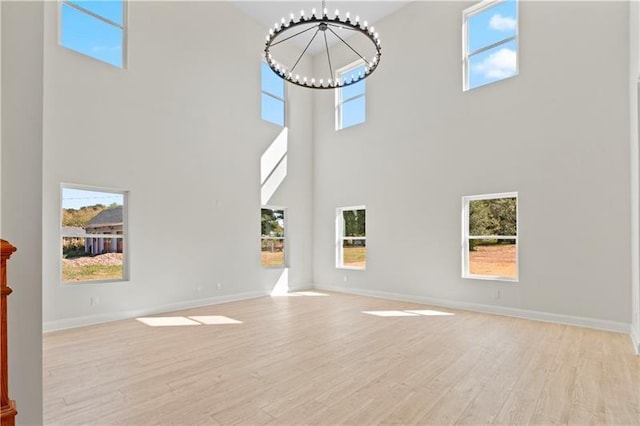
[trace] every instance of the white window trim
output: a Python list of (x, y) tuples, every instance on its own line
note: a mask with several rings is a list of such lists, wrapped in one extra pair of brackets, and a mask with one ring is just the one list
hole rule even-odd
[[(118, 189), (75, 184), (61, 183), (59, 194), (60, 196), (58, 204), (59, 208), (59, 215), (58, 223), (60, 236), (59, 241), (60, 248), (58, 265), (60, 269), (58, 274), (58, 278), (62, 287), (76, 287), (81, 284), (121, 283), (130, 281), (129, 255), (130, 249), (128, 236), (129, 232), (128, 205), (129, 191)], [(61, 244), (63, 237), (76, 237), (73, 235), (64, 235), (62, 228), (62, 198), (63, 188), (75, 189), (117, 194), (123, 196), (123, 234), (95, 234), (96, 237), (103, 237), (119, 239), (123, 239), (123, 270), (121, 279), (96, 280), (76, 281), (70, 282), (62, 280), (62, 265), (63, 253)]]
[[(287, 96), (288, 92), (287, 90), (287, 86), (282, 79), (283, 89), (283, 97), (280, 97), (268, 91), (264, 90), (262, 82), (262, 67), (261, 65), (260, 81), (261, 94), (266, 95), (283, 103), (283, 123), (281, 127), (286, 127), (288, 123), (288, 109)], [(264, 121), (279, 126), (279, 125), (270, 121), (262, 119)], [(266, 64), (268, 68), (267, 62), (263, 59), (260, 64)]]
[(283, 227), (284, 233), (284, 237), (276, 237), (264, 236), (260, 235), (260, 242), (262, 243), (263, 240), (282, 240), (284, 249), (284, 256), (283, 265), (266, 266), (261, 263), (261, 267), (267, 269), (284, 269), (289, 267), (288, 242), (287, 233), (288, 211), (288, 207), (269, 205), (262, 205), (260, 209), (279, 210), (284, 211)]
[(356, 206), (341, 207), (336, 209), (336, 266), (337, 269), (359, 270), (366, 270), (366, 259), (365, 262), (365, 266), (351, 266), (343, 264), (343, 240), (364, 240), (366, 245), (366, 226), (365, 229), (365, 237), (344, 237), (344, 220), (343, 211), (361, 210), (366, 210), (366, 205), (360, 205)]
[[(366, 85), (363, 93), (349, 98), (345, 100), (341, 100), (343, 88), (338, 88), (335, 92), (335, 121), (336, 131), (342, 130), (344, 129), (342, 121), (343, 121), (342, 113), (344, 104), (360, 98), (365, 98), (365, 109), (366, 107)], [(359, 59), (337, 70), (336, 70), (334, 78), (338, 81), (340, 74), (345, 72), (363, 66), (363, 61)], [(352, 127), (366, 123), (366, 112), (365, 114), (365, 121), (351, 126)]]
[[(65, 0), (58, 0), (58, 44), (62, 47), (68, 50), (120, 69), (127, 69), (128, 61), (128, 13), (127, 0), (122, 0), (122, 25), (110, 20), (75, 3)], [(62, 11), (63, 5), (71, 7), (78, 11), (112, 26), (122, 30), (122, 68), (86, 54), (75, 50), (63, 45), (62, 42)]]
[(495, 83), (519, 75), (519, 58), (520, 54), (519, 41), (519, 1), (515, 0), (516, 10), (516, 19), (517, 21), (515, 35), (503, 39), (490, 45), (484, 46), (472, 52), (468, 52), (468, 37), (469, 37), (467, 24), (468, 18), (483, 12), (508, 0), (484, 0), (462, 11), (462, 44), (462, 57), (463, 71), (462, 75), (463, 81), (463, 92), (471, 90), (469, 83), (469, 59), (474, 56), (488, 50), (515, 40), (516, 44), (516, 69), (514, 74), (508, 77), (489, 83), (475, 87), (473, 89)]
[[(508, 192), (504, 193), (484, 194), (483, 195), (467, 196), (462, 196), (462, 239), (461, 243), (462, 249), (462, 278), (499, 281), (514, 282), (519, 282), (519, 240), (518, 235), (512, 236), (487, 236), (473, 237), (469, 236), (469, 202), (479, 200), (487, 200), (505, 198), (516, 198), (516, 213), (517, 233), (519, 234), (520, 221), (519, 220), (519, 201), (518, 192)], [(477, 275), (469, 273), (469, 239), (504, 239), (515, 240), (516, 244), (516, 277), (514, 278), (495, 275)]]

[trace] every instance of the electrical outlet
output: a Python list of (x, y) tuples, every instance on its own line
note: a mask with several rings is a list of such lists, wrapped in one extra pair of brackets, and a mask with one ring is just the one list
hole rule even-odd
[(349, 281), (348, 280), (347, 276), (343, 276), (343, 281), (345, 282)]
[(90, 299), (90, 305), (93, 306), (99, 305), (100, 301), (99, 297), (97, 296), (92, 296)]
[(223, 283), (219, 282), (217, 284), (217, 289), (220, 290), (222, 286), (222, 284)]

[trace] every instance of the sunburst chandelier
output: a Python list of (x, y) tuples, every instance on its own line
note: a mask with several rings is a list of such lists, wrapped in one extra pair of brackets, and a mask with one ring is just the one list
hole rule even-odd
[[(332, 89), (349, 86), (363, 80), (373, 73), (380, 63), (381, 53), (381, 45), (379, 36), (374, 27), (369, 25), (367, 21), (361, 21), (358, 15), (352, 19), (348, 11), (342, 19), (337, 9), (331, 18), (323, 0), (320, 15), (313, 8), (309, 17), (302, 10), (298, 20), (292, 12), (288, 21), (284, 18), (274, 24), (266, 38), (266, 46), (264, 50), (265, 60), (274, 73), (288, 82), (303, 87), (317, 89)], [(330, 72), (321, 76), (306, 76), (296, 73), (296, 69), (304, 55), (308, 53), (314, 41), (320, 44), (321, 48), (320, 52), (326, 53), (327, 66), (324, 72)], [(354, 57), (354, 61), (361, 62), (359, 72), (338, 78), (334, 72), (340, 68), (335, 69), (332, 60), (330, 45), (343, 44)], [(280, 54), (280, 59), (275, 57), (277, 53), (273, 49), (288, 41), (299, 38), (304, 42), (306, 38), (310, 38), (304, 48), (292, 64), (287, 65)]]

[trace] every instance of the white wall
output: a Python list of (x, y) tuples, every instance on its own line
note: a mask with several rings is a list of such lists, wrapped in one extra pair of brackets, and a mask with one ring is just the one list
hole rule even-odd
[[(439, 300), (453, 305), (494, 306), (498, 310), (525, 310), (594, 320), (593, 325), (628, 331), (631, 317), (630, 201), (628, 51), (629, 5), (623, 2), (521, 2), (520, 7), (520, 76), (465, 93), (461, 90), (461, 13), (471, 2), (415, 2), (375, 25), (382, 38), (383, 58), (380, 67), (367, 81), (367, 124), (335, 132), (332, 93), (322, 93), (315, 99), (314, 172), (314, 279), (318, 286), (363, 292), (392, 294)], [(461, 279), (461, 196), (508, 191), (519, 191), (520, 282), (512, 283)], [(367, 205), (367, 271), (338, 270), (334, 265), (334, 219), (337, 206)], [(493, 299), (498, 289), (502, 298)]]
[[(53, 1), (45, 6), (44, 178), (43, 221), (44, 322), (47, 329), (109, 319), (146, 311), (163, 310), (235, 297), (265, 294), (272, 289), (283, 271), (264, 269), (260, 266), (260, 157), (282, 129), (260, 119), (260, 61), (265, 28), (225, 2), (129, 2), (129, 41), (128, 70), (120, 70), (57, 46), (56, 5)], [(129, 190), (129, 232), (131, 281), (119, 283), (61, 285), (59, 257), (60, 182)], [(269, 203), (288, 207), (288, 229), (290, 252), (289, 286), (308, 287), (311, 282), (311, 94), (299, 88), (288, 93), (295, 108), (289, 108), (288, 175)], [(91, 297), (99, 297), (100, 305), (90, 306)]]
[(640, 73), (640, 4), (636, 1), (631, 1), (629, 5), (629, 98), (631, 181), (631, 257), (632, 271), (631, 275), (632, 295), (632, 336), (636, 349), (640, 355), (640, 166), (638, 109)]
[(1, 6), (2, 10), (2, 173), (1, 203), (2, 217), (2, 237), (18, 248), (8, 263), (8, 279), (13, 291), (8, 300), (9, 354), (9, 396), (16, 401), (18, 412), (16, 419), (18, 425), (42, 425), (42, 315), (41, 311), (42, 289), (42, 164), (42, 74), (43, 70), (42, 53), (43, 46), (42, 31), (43, 7), (41, 2), (3, 2)]

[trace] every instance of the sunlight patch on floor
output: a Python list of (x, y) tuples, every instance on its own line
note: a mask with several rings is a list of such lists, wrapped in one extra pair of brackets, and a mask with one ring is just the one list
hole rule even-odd
[(325, 297), (330, 296), (327, 294), (310, 291), (298, 291), (296, 292), (272, 293), (271, 296), (284, 297), (299, 297), (303, 296), (310, 297)]
[(298, 291), (291, 294), (302, 296), (328, 296), (330, 295), (322, 293), (311, 291)]
[(186, 317), (182, 316), (162, 317), (141, 317), (136, 319), (146, 325), (152, 327), (190, 326), (209, 325), (243, 324), (242, 322), (225, 316), (217, 316), (198, 316)]
[(406, 312), (413, 313), (424, 316), (453, 316), (456, 314), (449, 312), (440, 311), (432, 310), (408, 310), (404, 312)]
[(175, 317), (153, 317), (135, 318), (139, 321), (149, 326), (155, 327), (174, 326), (185, 326), (202, 325), (198, 322), (181, 316)]
[(362, 311), (362, 313), (381, 317), (407, 317), (430, 316), (452, 316), (456, 314), (448, 312), (439, 311), (431, 310), (390, 310), (388, 311)]
[(192, 316), (188, 318), (199, 322), (205, 325), (211, 325), (234, 324), (242, 324), (242, 322), (225, 316), (212, 316)]

